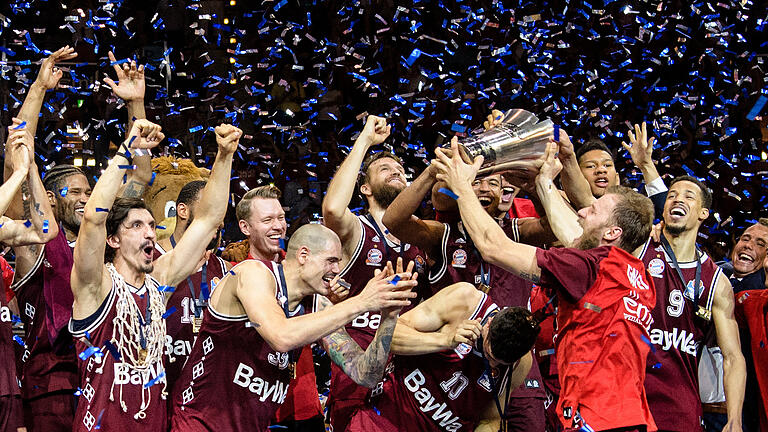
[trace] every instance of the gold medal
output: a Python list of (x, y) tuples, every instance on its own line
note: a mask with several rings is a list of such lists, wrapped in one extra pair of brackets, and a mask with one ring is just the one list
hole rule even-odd
[(486, 294), (488, 294), (491, 288), (490, 286), (484, 283), (480, 283), (482, 284), (477, 285), (477, 289), (481, 291)]
[(139, 361), (140, 363), (144, 363), (145, 362), (148, 355), (148, 350), (145, 348), (141, 348), (139, 351)]
[(288, 368), (289, 366), (289, 372), (292, 380), (296, 378), (296, 362), (290, 362)]
[(696, 314), (699, 317), (707, 321), (711, 321), (711, 311), (708, 310), (704, 307), (699, 305)]
[(193, 334), (195, 335), (199, 334), (201, 328), (202, 322), (202, 317), (199, 317), (195, 316), (193, 320)]

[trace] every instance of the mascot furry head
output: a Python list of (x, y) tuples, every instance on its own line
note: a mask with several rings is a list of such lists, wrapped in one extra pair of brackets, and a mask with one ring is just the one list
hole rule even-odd
[(152, 185), (148, 186), (144, 193), (143, 198), (148, 205), (158, 225), (166, 228), (157, 230), (157, 236), (158, 240), (169, 237), (175, 229), (176, 215), (176, 200), (182, 187), (191, 181), (208, 179), (210, 172), (204, 168), (198, 168), (190, 159), (181, 159), (170, 156), (164, 156), (151, 159), (153, 171), (156, 175)]

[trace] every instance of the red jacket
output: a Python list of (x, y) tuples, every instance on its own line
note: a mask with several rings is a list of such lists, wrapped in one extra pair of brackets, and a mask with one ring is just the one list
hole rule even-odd
[(646, 426), (649, 432), (657, 430), (646, 399), (644, 385), (647, 355), (650, 349), (649, 329), (652, 322), (651, 312), (655, 304), (655, 288), (642, 262), (628, 253), (616, 247), (605, 246), (585, 251), (568, 248), (537, 250), (537, 262), (541, 270), (541, 286), (557, 294), (559, 303), (556, 348), (561, 389), (557, 412), (564, 427), (578, 429), (587, 425), (596, 431), (627, 427)]
[(768, 319), (768, 290), (749, 290), (736, 293), (736, 302), (735, 313), (740, 325), (748, 327), (751, 337), (751, 349), (760, 392), (760, 432), (768, 431), (768, 375), (768, 330), (766, 326)]

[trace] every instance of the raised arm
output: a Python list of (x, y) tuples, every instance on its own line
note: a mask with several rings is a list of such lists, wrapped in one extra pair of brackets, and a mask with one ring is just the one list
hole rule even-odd
[(525, 279), (538, 282), (541, 271), (536, 262), (536, 248), (528, 245), (517, 243), (507, 237), (502, 229), (481, 205), (473, 191), (471, 185), (483, 161), (482, 156), (478, 156), (472, 165), (465, 163), (459, 154), (457, 140), (455, 136), (451, 143), (453, 156), (449, 158), (440, 148), (436, 150), (437, 159), (432, 162), (437, 165), (439, 172), (437, 178), (446, 182), (453, 192), (458, 196), (457, 200), (465, 228), (485, 260)]
[(400, 274), (400, 280), (394, 285), (390, 282), (394, 279), (381, 274), (372, 278), (360, 294), (318, 312), (287, 318), (275, 300), (275, 281), (273, 276), (261, 262), (252, 260), (238, 265), (236, 296), (245, 309), (249, 319), (269, 345), (277, 351), (287, 352), (318, 340), (340, 328), (362, 313), (369, 311), (377, 311), (383, 308), (400, 308), (409, 304), (409, 300), (417, 294), (410, 291), (416, 284), (416, 280), (410, 280), (410, 274)]
[(400, 355), (420, 355), (454, 349), (461, 343), (472, 344), (480, 336), (482, 327), (477, 320), (467, 320), (471, 313), (470, 308), (474, 308), (483, 294), (469, 283), (458, 283), (443, 289), (403, 315), (399, 319), (393, 336), (392, 347), (392, 353)]
[(568, 198), (575, 209), (579, 209), (590, 206), (595, 199), (592, 193), (588, 182), (582, 173), (575, 154), (574, 147), (566, 132), (560, 129), (558, 142), (559, 148), (558, 155), (563, 167), (561, 174), (562, 184)]
[(135, 120), (146, 118), (144, 103), (145, 91), (145, 82), (144, 65), (137, 66), (136, 61), (127, 59), (117, 61), (112, 51), (108, 52), (108, 58), (115, 72), (118, 83), (106, 76), (104, 80), (111, 88), (115, 95), (125, 101), (128, 117), (128, 123), (126, 131), (130, 131)]
[(744, 391), (746, 383), (746, 365), (741, 349), (738, 326), (734, 314), (735, 304), (732, 287), (726, 276), (720, 272), (716, 285), (716, 290), (712, 310), (712, 316), (716, 329), (717, 343), (723, 353), (724, 388), (725, 392), (728, 421), (723, 431), (728, 432), (742, 431), (742, 409), (744, 398)]
[(392, 234), (399, 239), (404, 239), (431, 254), (436, 253), (440, 246), (444, 230), (443, 224), (436, 221), (425, 221), (418, 218), (415, 214), (426, 194), (430, 193), (435, 182), (436, 169), (430, 165), (409, 185), (401, 192), (389, 206), (383, 216), (382, 221)]
[(238, 146), (243, 131), (231, 125), (223, 124), (215, 129), (218, 151), (207, 183), (201, 192), (199, 204), (196, 208), (202, 209), (185, 231), (177, 246), (157, 260), (154, 273), (164, 285), (175, 286), (195, 271), (200, 259), (205, 252), (205, 248), (215, 234), (226, 213), (229, 200), (229, 189), (233, 156)]
[[(108, 57), (118, 80), (118, 84), (108, 77), (103, 80), (111, 87), (114, 94), (125, 101), (128, 119), (126, 130), (126, 135), (130, 132), (135, 120), (146, 119), (144, 103), (145, 89), (145, 77), (143, 64), (137, 67), (135, 60), (126, 60), (117, 61), (114, 55), (110, 50)], [(141, 197), (152, 176), (151, 159), (150, 155), (134, 156), (133, 161), (134, 169), (129, 171), (127, 179), (119, 191), (118, 196), (129, 198), (137, 198)]]
[(137, 153), (147, 152), (165, 138), (159, 126), (146, 120), (140, 120), (135, 122), (129, 134), (130, 138), (123, 143), (97, 182), (85, 207), (82, 221), (74, 251), (74, 262), (71, 277), (71, 282), (75, 303), (73, 315), (77, 320), (86, 317), (97, 310), (110, 289), (110, 284), (105, 282), (110, 277), (106, 274), (103, 260), (106, 244), (106, 222), (109, 210), (113, 205), (122, 182), (122, 178), (129, 164), (129, 160), (126, 156), (132, 157)]
[(5, 216), (0, 221), (1, 227), (0, 241), (14, 247), (42, 244), (46, 243), (58, 235), (58, 226), (55, 221), (51, 207), (35, 165), (30, 158), (29, 148), (34, 145), (32, 137), (25, 128), (16, 128), (21, 125), (21, 120), (14, 118), (14, 126), (10, 127), (9, 139), (6, 145), (6, 158), (10, 163), (13, 174), (9, 178), (0, 190), (0, 216), (4, 213), (17, 194), (20, 185), (27, 184), (29, 191), (28, 196), (23, 198), (25, 201), (24, 205), (29, 211), (25, 220), (14, 220)]
[(622, 141), (622, 145), (630, 155), (634, 164), (640, 169), (643, 174), (645, 183), (649, 184), (660, 177), (652, 158), (653, 147), (655, 140), (654, 136), (649, 139), (647, 131), (647, 126), (644, 121), (642, 125), (634, 124), (634, 132), (631, 128), (627, 134), (630, 141), (629, 145)]
[[(323, 223), (338, 235), (343, 245), (350, 245), (353, 249), (361, 235), (360, 226), (356, 217), (348, 208), (356, 188), (359, 171), (367, 152), (371, 146), (382, 143), (390, 134), (391, 126), (386, 126), (386, 119), (369, 114), (364, 128), (354, 143), (350, 152), (336, 172), (329, 185), (322, 203)], [(350, 255), (348, 250), (345, 246), (345, 255)]]
[(545, 160), (536, 178), (536, 186), (537, 194), (548, 218), (549, 225), (557, 238), (566, 247), (571, 246), (574, 240), (581, 236), (583, 230), (578, 222), (578, 217), (571, 207), (567, 204), (554, 184), (554, 180), (562, 167), (561, 162), (555, 157), (558, 147), (556, 143), (549, 143), (545, 155)]
[[(31, 84), (17, 117), (22, 121), (26, 123), (25, 127), (34, 140), (36, 133), (40, 111), (47, 91), (55, 89), (64, 72), (55, 66), (56, 62), (69, 60), (77, 56), (73, 48), (66, 46), (56, 51), (42, 61), (36, 80)], [(8, 216), (15, 219), (21, 218), (23, 214), (21, 195), (17, 194), (8, 211)], [(4, 165), (4, 180), (8, 179), (12, 172), (7, 160)], [(29, 147), (30, 157), (30, 164), (34, 166), (34, 143)], [(22, 190), (26, 189), (28, 185), (23, 185)]]

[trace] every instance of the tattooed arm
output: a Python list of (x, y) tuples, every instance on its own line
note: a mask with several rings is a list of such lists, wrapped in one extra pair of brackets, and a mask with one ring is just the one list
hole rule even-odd
[[(354, 341), (343, 327), (323, 338), (322, 342), (331, 359), (335, 363), (351, 378), (358, 384), (372, 389), (381, 380), (386, 366), (394, 329), (397, 322), (397, 310), (393, 312), (384, 312), (378, 329), (372, 342), (365, 351)], [(326, 297), (318, 296), (318, 311), (331, 306), (331, 302)]]

